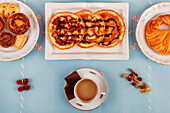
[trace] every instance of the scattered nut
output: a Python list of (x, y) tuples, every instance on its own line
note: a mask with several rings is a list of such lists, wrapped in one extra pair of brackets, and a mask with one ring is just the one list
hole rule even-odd
[(142, 84), (140, 84), (142, 80), (142, 77), (138, 77), (138, 74), (131, 69), (129, 67), (129, 72), (130, 70), (131, 74), (125, 74), (121, 77), (124, 78), (126, 78), (130, 83), (133, 79), (132, 85), (135, 86), (136, 89), (140, 89), (141, 93), (150, 93), (152, 91), (152, 87), (151, 89), (144, 81)]
[(140, 89), (141, 87), (140, 83), (139, 85), (138, 83), (136, 86), (136, 89)]
[(149, 87), (147, 88), (139, 90), (142, 92), (140, 93), (150, 93), (152, 90), (153, 89)]
[(138, 83), (140, 84), (142, 82), (138, 80), (136, 76), (135, 75), (133, 80)]
[(130, 68), (129, 67), (129, 71), (132, 73), (137, 77), (138, 77), (138, 74), (135, 72)]
[(125, 74), (121, 77), (124, 78), (129, 78), (130, 74)]

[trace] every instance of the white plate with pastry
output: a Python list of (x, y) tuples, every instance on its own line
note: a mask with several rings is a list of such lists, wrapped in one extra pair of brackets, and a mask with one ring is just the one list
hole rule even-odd
[[(168, 21), (170, 21), (168, 18), (170, 18), (170, 11), (169, 6), (170, 8), (170, 2), (161, 2), (150, 7), (144, 11), (139, 20), (137, 25), (136, 32), (136, 38), (139, 46), (144, 55), (150, 59), (151, 60), (156, 62), (160, 64), (169, 65), (170, 65), (170, 37), (169, 39), (170, 31), (167, 22)], [(169, 20), (166, 20), (167, 19)]]
[[(45, 6), (45, 20), (46, 28), (45, 51), (45, 59), (48, 60), (57, 60), (80, 59), (90, 59), (111, 60), (128, 60), (129, 58), (129, 54), (128, 31), (128, 24), (129, 4), (127, 3), (46, 3)], [(124, 37), (123, 40), (117, 41), (119, 43), (112, 44), (112, 42), (106, 43), (112, 45), (109, 47), (100, 46), (99, 42), (103, 42), (105, 40), (106, 42), (105, 38), (101, 38), (102, 34), (103, 34), (102, 27), (109, 28), (113, 27), (107, 24), (107, 27), (105, 25), (106, 21), (109, 22), (114, 21), (107, 18), (108, 19), (108, 21), (103, 17), (101, 15), (102, 10), (111, 10), (112, 13), (115, 17), (118, 16), (120, 20), (122, 20), (123, 17), (123, 22), (121, 21), (120, 23), (122, 22), (124, 27), (120, 27), (124, 32), (117, 37), (115, 38), (114, 36), (113, 40), (119, 39), (123, 39), (119, 37)], [(62, 15), (64, 16), (69, 15), (73, 17), (73, 14), (77, 19), (77, 16), (81, 18), (82, 21), (76, 22), (79, 23), (84, 23), (85, 27), (82, 25), (77, 24), (76, 27), (72, 26), (73, 27), (69, 27), (74, 24), (75, 23), (70, 21), (68, 22), (73, 24), (67, 24), (70, 25), (66, 27), (72, 28), (77, 28), (75, 29), (67, 29), (67, 33), (65, 33), (59, 36), (58, 34), (58, 38), (54, 38), (56, 37), (56, 33), (54, 33), (55, 29), (59, 28), (55, 26), (61, 26), (54, 23), (56, 17), (62, 19)], [(108, 30), (108, 32), (112, 32), (112, 35), (107, 33), (109, 36), (106, 35), (106, 33), (102, 36), (104, 37), (108, 37), (119, 32), (118, 27), (114, 27), (115, 28), (112, 28), (112, 30)], [(80, 38), (74, 38), (76, 33), (81, 31), (81, 33), (82, 33), (84, 28), (85, 28), (86, 33), (80, 34), (80, 36), (76, 36)], [(87, 15), (86, 14), (90, 16), (91, 20), (86, 21), (86, 17), (84, 18), (83, 19), (83, 15)], [(58, 30), (58, 32), (63, 32), (64, 30), (63, 27), (59, 27), (63, 30)], [(91, 30), (95, 27), (95, 31)], [(83, 40), (82, 38), (81, 40), (81, 35), (83, 36)], [(77, 40), (73, 42), (71, 39), (75, 40)], [(70, 32), (74, 34), (74, 35), (71, 35)], [(95, 20), (92, 21), (92, 17)], [(105, 22), (103, 26), (103, 21), (105, 21)], [(95, 38), (96, 41), (93, 43)], [(115, 30), (116, 32), (111, 31)], [(79, 40), (77, 39), (80, 39), (80, 43)], [(97, 34), (97, 38), (94, 37), (96, 37)], [(66, 43), (66, 48), (65, 46)]]
[(35, 14), (31, 8), (22, 2), (17, 0), (1, 0), (0, 3), (0, 17), (3, 18), (4, 23), (4, 27), (1, 31), (0, 36), (0, 61), (13, 61), (21, 58), (25, 56), (30, 53), (33, 49), (38, 40), (39, 34), (39, 26), (38, 21)]

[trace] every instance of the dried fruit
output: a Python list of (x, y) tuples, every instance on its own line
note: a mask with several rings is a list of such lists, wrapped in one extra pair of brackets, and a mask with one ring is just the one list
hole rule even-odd
[(140, 93), (150, 93), (152, 90), (153, 89), (149, 87), (147, 88), (139, 90), (142, 92)]
[(21, 83), (21, 80), (17, 80), (16, 83), (18, 85), (22, 84)]
[(25, 89), (26, 91), (30, 90), (31, 86), (29, 84), (28, 86), (29, 80), (28, 78), (24, 78), (23, 80), (18, 80), (15, 82), (19, 85), (21, 85), (18, 89), (19, 92), (23, 92)]
[(29, 85), (27, 85), (23, 88), (27, 91), (30, 90), (31, 86)]
[(22, 86), (21, 85), (18, 89), (19, 92), (23, 92), (24, 91), (24, 87)]
[(139, 85), (138, 83), (136, 86), (136, 89), (140, 89), (141, 87), (140, 83)]
[(139, 79), (137, 80), (142, 81), (142, 78), (140, 77), (137, 78)]
[(148, 87), (150, 88), (147, 88), (145, 93), (150, 93), (152, 90), (152, 88)]
[(132, 85), (135, 86), (136, 86), (136, 82), (133, 82)]
[(129, 75), (132, 77), (134, 77), (134, 75), (132, 74)]
[(140, 84), (141, 83), (135, 75), (133, 78), (134, 81)]
[(132, 78), (130, 78), (126, 79), (130, 82), (132, 81)]
[(137, 78), (138, 76), (139, 75), (135, 72), (130, 68), (129, 67), (129, 71), (133, 73)]
[(124, 78), (129, 78), (130, 74), (125, 74), (121, 77)]
[(144, 82), (143, 81), (142, 86), (144, 86), (144, 88), (148, 88), (149, 86)]
[(146, 87), (142, 86), (141, 85), (140, 89), (144, 89)]
[(29, 83), (29, 79), (28, 78), (24, 78), (21, 83), (21, 85), (27, 85)]
[(142, 77), (138, 77), (138, 74), (131, 69), (129, 67), (129, 72), (130, 70), (131, 74), (125, 74), (121, 77), (123, 78), (127, 78), (127, 79), (130, 83), (133, 79), (133, 81), (132, 85), (135, 86), (136, 89), (140, 89), (141, 93), (148, 93), (152, 91), (152, 87), (151, 89), (144, 81), (141, 86), (141, 84), (140, 84), (142, 80)]

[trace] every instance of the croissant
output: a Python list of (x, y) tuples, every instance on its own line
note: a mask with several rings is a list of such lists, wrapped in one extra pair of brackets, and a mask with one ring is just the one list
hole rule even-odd
[(165, 14), (167, 15), (162, 15), (157, 18), (157, 19), (150, 21), (147, 25), (145, 33), (146, 35), (146, 39), (150, 47), (154, 49), (156, 51), (163, 55), (170, 55), (170, 30), (162, 29), (159, 28), (163, 23), (168, 25), (169, 27), (170, 25), (170, 14)]

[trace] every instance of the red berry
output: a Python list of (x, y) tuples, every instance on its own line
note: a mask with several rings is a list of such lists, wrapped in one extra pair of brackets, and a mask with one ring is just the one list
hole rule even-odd
[(132, 80), (132, 78), (128, 78), (128, 81), (131, 82)]
[(142, 86), (139, 88), (143, 89), (146, 87)]
[(21, 85), (18, 89), (19, 92), (23, 92), (24, 91), (24, 87), (22, 86)]
[(16, 83), (18, 85), (22, 84), (21, 83), (21, 80), (17, 80)]
[(29, 83), (29, 79), (28, 78), (24, 78), (21, 83), (21, 85), (27, 85)]
[(29, 85), (27, 85), (23, 88), (27, 91), (30, 90), (31, 86)]
[(139, 79), (137, 80), (142, 81), (142, 78), (140, 77), (137, 78)]
[(132, 77), (135, 75), (131, 74), (129, 75)]
[(132, 85), (135, 86), (136, 86), (136, 82), (133, 82)]

